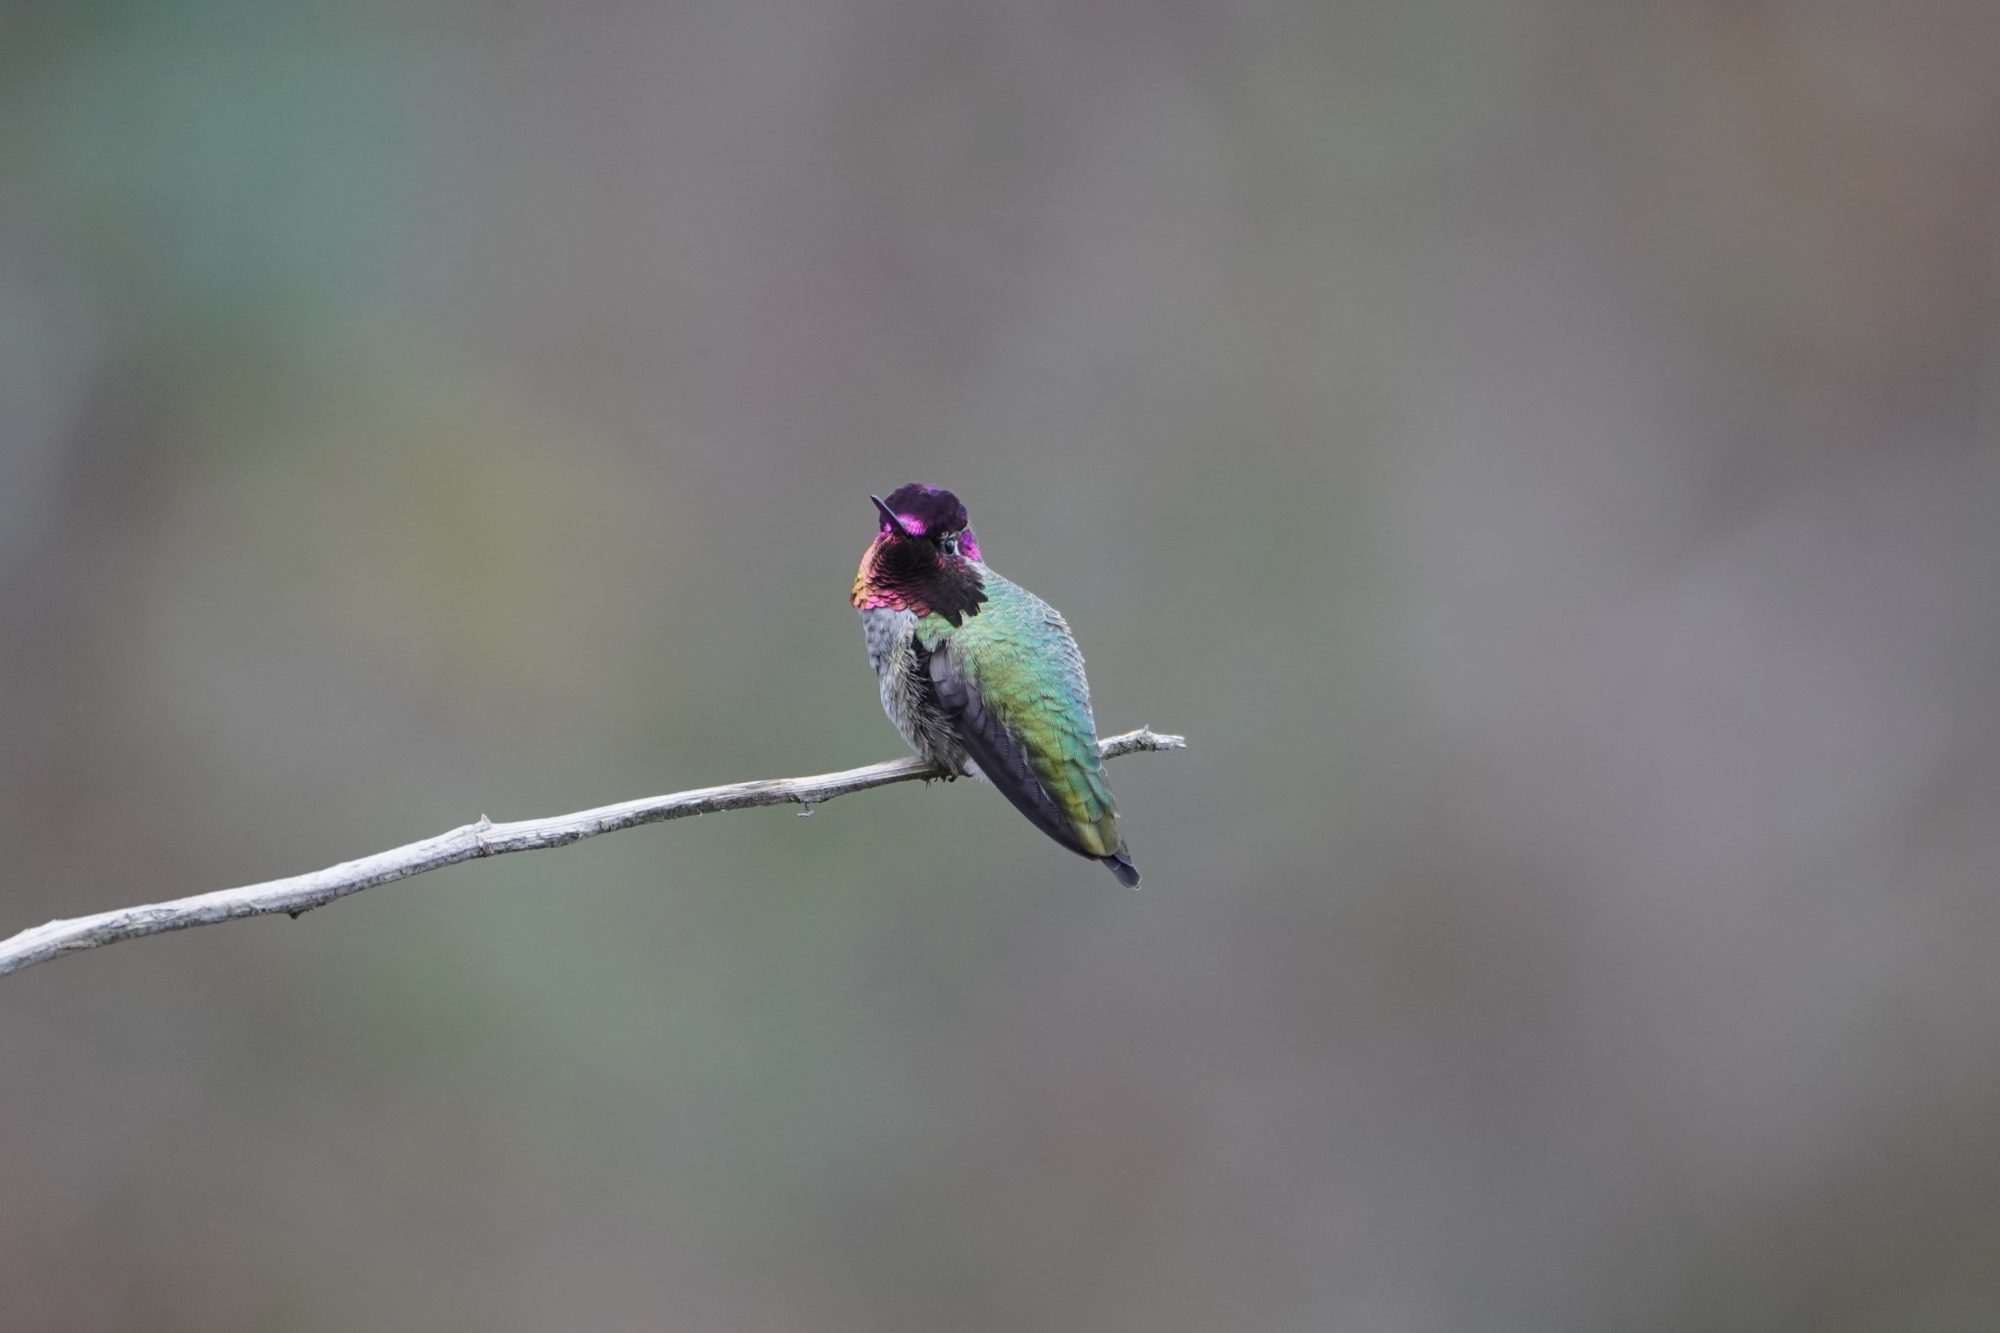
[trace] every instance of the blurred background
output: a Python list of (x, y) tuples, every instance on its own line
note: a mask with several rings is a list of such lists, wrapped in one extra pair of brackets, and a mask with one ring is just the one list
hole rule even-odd
[(304, 871), (461, 824), (896, 756), (846, 595), (881, 490), (924, 479), (965, 497), (991, 563), (1065, 609), (1089, 655), (1102, 728), (1185, 731), (1192, 750), (1112, 765), (1145, 891), (1055, 849), (989, 790), (917, 787), (645, 830), (381, 888), (319, 913), (124, 944), (0, 980), (0, 1314), (13, 1330), (1189, 1330), (1971, 1330), (2000, 1316), (2000, 10), (1986, 0), (1094, 4), (809, 0), (306, 6), (163, 1), (9, 6), (0, 73), (0, 929)]

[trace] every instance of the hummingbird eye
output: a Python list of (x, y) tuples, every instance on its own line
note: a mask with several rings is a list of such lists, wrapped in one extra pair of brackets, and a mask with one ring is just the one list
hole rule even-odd
[(959, 536), (955, 533), (945, 533), (940, 536), (940, 546), (946, 553), (957, 554), (959, 547)]

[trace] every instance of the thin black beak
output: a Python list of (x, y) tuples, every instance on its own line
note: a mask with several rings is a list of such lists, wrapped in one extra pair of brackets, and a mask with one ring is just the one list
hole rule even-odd
[(871, 494), (870, 498), (882, 515), (899, 535), (906, 538), (912, 536), (903, 525), (898, 517), (880, 497)]

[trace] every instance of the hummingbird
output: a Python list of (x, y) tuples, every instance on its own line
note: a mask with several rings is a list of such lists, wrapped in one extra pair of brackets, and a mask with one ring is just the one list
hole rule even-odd
[(852, 590), (885, 711), (914, 751), (947, 774), (984, 776), (1037, 827), (1067, 849), (1105, 864), (1121, 883), (1137, 889), (1141, 878), (1120, 834), (1113, 797), (1104, 777), (1082, 656), (1067, 622), (1054, 607), (986, 566), (965, 506), (949, 491), (913, 482), (872, 500), (878, 513), (877, 530), (861, 560)]

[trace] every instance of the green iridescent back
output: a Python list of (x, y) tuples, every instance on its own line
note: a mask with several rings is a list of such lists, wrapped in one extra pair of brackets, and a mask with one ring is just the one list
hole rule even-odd
[(929, 651), (949, 637), (952, 657), (986, 707), (1021, 747), (1042, 787), (1062, 806), (1083, 849), (1098, 857), (1114, 855), (1121, 847), (1114, 801), (1104, 778), (1082, 656), (1067, 624), (1057, 610), (1033, 594), (981, 565), (987, 600), (956, 629), (940, 615), (926, 615), (916, 625), (918, 638)]

